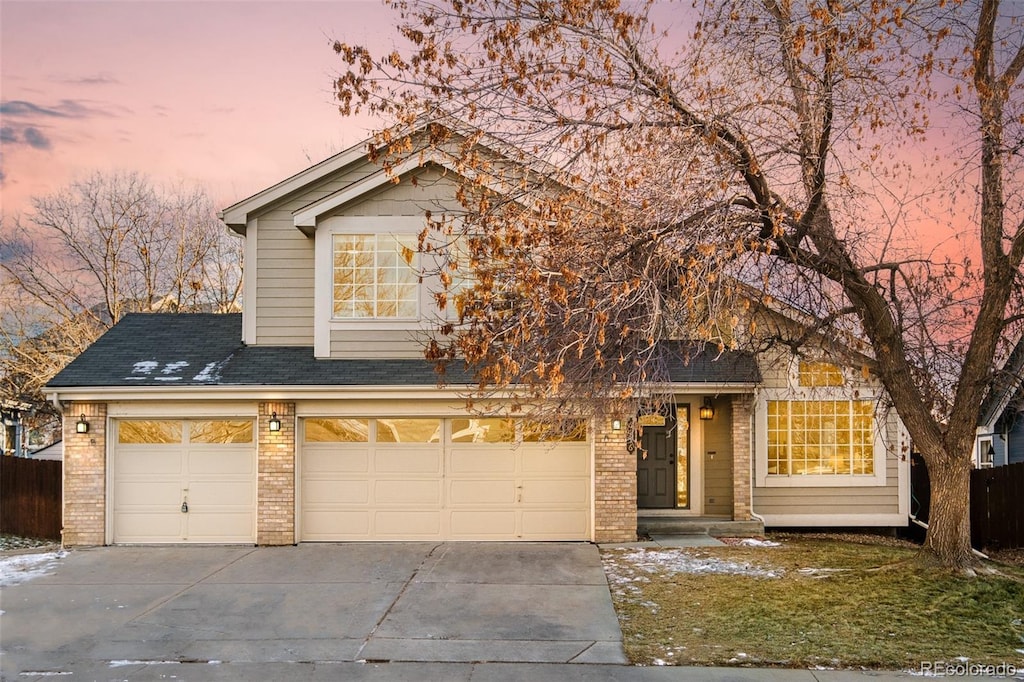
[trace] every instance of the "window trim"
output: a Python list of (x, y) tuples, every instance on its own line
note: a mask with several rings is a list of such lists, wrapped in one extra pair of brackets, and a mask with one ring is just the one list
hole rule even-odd
[[(318, 222), (314, 238), (314, 353), (317, 358), (330, 358), (330, 344), (332, 332), (340, 330), (416, 330), (422, 327), (429, 302), (428, 287), (422, 279), (418, 285), (418, 312), (416, 318), (333, 318), (333, 247), (335, 235), (356, 234), (397, 235), (417, 237), (426, 225), (426, 218), (422, 215), (412, 216), (334, 216)], [(419, 254), (419, 268), (423, 267), (423, 254)]]
[(881, 419), (876, 406), (874, 421), (873, 474), (768, 474), (768, 401), (865, 401), (877, 404), (879, 395), (874, 389), (862, 388), (854, 395), (853, 390), (848, 387), (822, 387), (798, 390), (788, 389), (764, 389), (760, 393), (756, 404), (754, 430), (756, 435), (755, 456), (755, 477), (757, 487), (878, 487), (886, 485), (886, 448), (882, 433), (888, 426)]

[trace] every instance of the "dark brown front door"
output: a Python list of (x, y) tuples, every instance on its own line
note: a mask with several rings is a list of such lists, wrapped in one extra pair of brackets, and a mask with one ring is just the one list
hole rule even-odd
[(675, 507), (676, 485), (676, 464), (675, 459), (676, 445), (675, 441), (676, 429), (670, 425), (664, 426), (644, 426), (637, 454), (637, 507), (642, 508), (671, 508)]

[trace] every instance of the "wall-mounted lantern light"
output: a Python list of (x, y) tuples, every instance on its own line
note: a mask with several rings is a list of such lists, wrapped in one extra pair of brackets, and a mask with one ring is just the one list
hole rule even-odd
[(622, 424), (620, 419), (613, 419), (611, 423), (612, 429), (615, 433), (622, 430)]
[(711, 420), (714, 416), (714, 409), (711, 398), (705, 396), (703, 403), (699, 409), (699, 418), (702, 420)]
[(84, 413), (80, 415), (80, 419), (76, 423), (76, 433), (81, 434), (88, 433), (89, 429), (89, 423), (86, 419)]
[(278, 417), (275, 410), (272, 415), (268, 422), (268, 428), (270, 432), (279, 432), (281, 429), (281, 421)]

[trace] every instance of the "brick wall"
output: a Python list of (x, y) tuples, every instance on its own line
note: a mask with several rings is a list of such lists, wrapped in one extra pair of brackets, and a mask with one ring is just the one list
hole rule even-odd
[(626, 449), (627, 432), (625, 426), (619, 431), (612, 431), (610, 420), (598, 420), (595, 436), (595, 489), (594, 494), (595, 514), (594, 541), (599, 542), (633, 542), (637, 537), (636, 454)]
[[(89, 403), (75, 402), (65, 412), (63, 419), (63, 516), (62, 543), (66, 547), (103, 545), (105, 541), (106, 481), (106, 423), (107, 407), (105, 403)], [(83, 414), (89, 425), (89, 432), (82, 434), (76, 433), (76, 425)]]
[(751, 420), (753, 395), (737, 395), (732, 398), (732, 434), (733, 456), (733, 520), (751, 520)]
[[(295, 545), (295, 493), (296, 424), (294, 403), (267, 402), (259, 404), (258, 435), (258, 482), (257, 545)], [(281, 431), (269, 432), (269, 420), (275, 411), (281, 422)]]

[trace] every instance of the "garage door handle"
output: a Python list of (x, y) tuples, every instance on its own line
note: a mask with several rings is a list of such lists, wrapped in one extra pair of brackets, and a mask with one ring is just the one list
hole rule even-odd
[(187, 501), (183, 501), (182, 505), (181, 506), (181, 512), (184, 513), (188, 513), (188, 508)]

